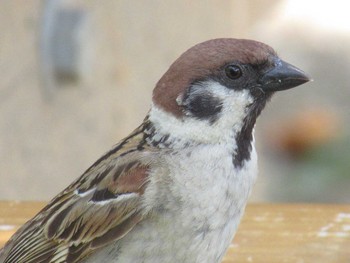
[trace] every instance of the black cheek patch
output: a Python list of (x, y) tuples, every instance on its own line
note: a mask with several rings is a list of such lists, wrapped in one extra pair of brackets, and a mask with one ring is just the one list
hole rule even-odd
[(203, 120), (208, 120), (211, 124), (215, 123), (219, 116), (219, 115), (223, 108), (221, 99), (214, 96), (208, 92), (200, 92), (189, 94), (184, 100), (183, 105), (187, 114), (196, 118)]

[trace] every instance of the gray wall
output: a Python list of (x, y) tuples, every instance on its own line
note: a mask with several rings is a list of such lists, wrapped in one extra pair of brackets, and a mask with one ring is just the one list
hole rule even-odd
[[(83, 11), (86, 15), (83, 26), (79, 30), (79, 55), (77, 63), (78, 79), (68, 83), (57, 82), (51, 72), (41, 66), (47, 63), (43, 49), (44, 1), (5, 0), (0, 2), (0, 171), (0, 199), (13, 199), (48, 200), (84, 171), (91, 163), (139, 124), (148, 111), (153, 86), (174, 59), (185, 50), (198, 42), (218, 37), (254, 38), (268, 43), (277, 49), (281, 55), (291, 62), (320, 76), (324, 75), (313, 69), (313, 64), (308, 57), (310, 41), (300, 41), (300, 30), (292, 27), (287, 33), (277, 20), (278, 14), (278, 1), (229, 1), (225, 0), (191, 1), (131, 1), (127, 0), (85, 1), (62, 1), (63, 6)], [(258, 145), (261, 152), (261, 176), (252, 200), (271, 200), (269, 185), (277, 175), (283, 178), (284, 170), (268, 148), (269, 142), (266, 138), (271, 124), (301, 113), (311, 105), (334, 108), (323, 96), (315, 96), (311, 88), (314, 83), (307, 87), (279, 95), (265, 113), (258, 125)], [(349, 112), (345, 105), (343, 116)], [(324, 51), (315, 52), (314, 57)]]

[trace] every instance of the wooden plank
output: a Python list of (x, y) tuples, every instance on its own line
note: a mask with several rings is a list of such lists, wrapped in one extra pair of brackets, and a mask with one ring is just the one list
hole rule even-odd
[(346, 263), (350, 263), (350, 205), (311, 205), (299, 204), (295, 205), (287, 204), (262, 204), (260, 205), (249, 205), (238, 232), (224, 260), (225, 263), (236, 262), (260, 262), (279, 263), (283, 262), (290, 263)]
[[(278, 263), (282, 262), (291, 263), (350, 263), (350, 205), (330, 205), (282, 204), (250, 204), (248, 207), (238, 232), (223, 262), (225, 263), (244, 262), (261, 262)], [(45, 204), (41, 202), (0, 202), (0, 248), (18, 227), (24, 223), (38, 212)]]

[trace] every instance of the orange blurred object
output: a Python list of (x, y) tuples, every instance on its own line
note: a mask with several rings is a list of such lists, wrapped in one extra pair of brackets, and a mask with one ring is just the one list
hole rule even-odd
[(277, 149), (296, 157), (313, 147), (327, 143), (338, 137), (340, 133), (340, 130), (338, 118), (335, 114), (323, 109), (314, 109), (307, 112), (297, 115), (283, 123), (279, 123), (277, 127), (273, 125), (269, 134), (271, 135), (270, 139)]

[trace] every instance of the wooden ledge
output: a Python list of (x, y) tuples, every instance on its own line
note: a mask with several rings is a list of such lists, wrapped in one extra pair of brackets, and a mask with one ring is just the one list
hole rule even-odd
[[(223, 262), (228, 263), (258, 262), (259, 263), (315, 263), (350, 263), (350, 205), (288, 204), (250, 204), (247, 208), (246, 212), (237, 234)], [(0, 202), (0, 248), (20, 226), (37, 213), (45, 204), (41, 202)]]

